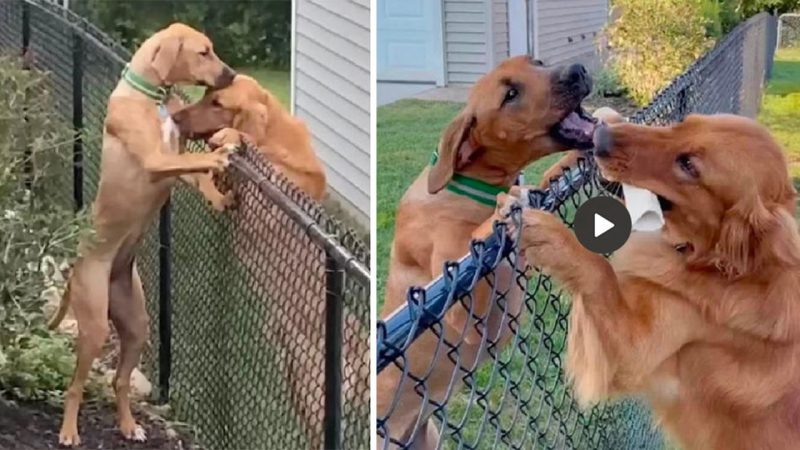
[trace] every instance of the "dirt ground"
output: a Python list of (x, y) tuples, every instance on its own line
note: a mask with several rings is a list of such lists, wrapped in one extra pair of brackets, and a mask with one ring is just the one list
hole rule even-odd
[[(184, 450), (197, 449), (186, 435), (168, 432), (165, 423), (139, 411), (135, 411), (137, 421), (146, 429), (148, 440), (143, 443), (135, 443), (124, 440), (118, 432), (115, 425), (115, 414), (113, 406), (98, 402), (89, 402), (81, 408), (79, 427), (82, 444), (78, 449), (129, 450)], [(41, 450), (58, 448), (58, 433), (60, 425), (61, 410), (50, 405), (37, 403), (18, 403), (9, 401), (0, 397), (0, 450)]]

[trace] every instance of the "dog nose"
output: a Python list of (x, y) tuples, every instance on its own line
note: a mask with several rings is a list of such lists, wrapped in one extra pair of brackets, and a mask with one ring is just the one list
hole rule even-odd
[(583, 94), (588, 95), (592, 87), (592, 80), (586, 68), (581, 64), (574, 64), (567, 67), (562, 73), (561, 79), (563, 84), (579, 89)]
[(224, 88), (232, 84), (236, 75), (237, 75), (236, 71), (231, 68), (227, 65), (224, 65), (221, 74), (216, 78), (214, 88)]
[(606, 157), (610, 155), (612, 140), (611, 133), (607, 124), (601, 122), (595, 129), (593, 137), (593, 141), (595, 148), (595, 156)]

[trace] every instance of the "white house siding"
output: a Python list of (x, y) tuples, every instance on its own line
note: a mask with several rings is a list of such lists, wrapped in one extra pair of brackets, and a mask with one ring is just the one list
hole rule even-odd
[(295, 0), (293, 104), (295, 114), (305, 120), (313, 135), (315, 149), (325, 165), (329, 192), (364, 224), (369, 224), (370, 155), (370, 15), (369, 0)]
[(493, 49), (493, 57), (492, 66), (509, 57), (509, 35), (508, 12), (508, 0), (492, 0), (492, 9), (491, 13), (492, 17)]
[(509, 55), (508, 13), (507, 0), (444, 0), (444, 42), (447, 77), (448, 84), (471, 84)]
[(608, 0), (532, 0), (537, 4), (536, 37), (535, 41), (536, 57), (549, 65), (577, 61), (592, 64), (596, 61), (597, 39), (606, 23), (608, 15)]

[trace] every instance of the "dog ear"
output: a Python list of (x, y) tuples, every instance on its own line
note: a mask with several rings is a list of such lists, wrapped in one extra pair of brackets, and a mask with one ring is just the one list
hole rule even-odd
[(266, 133), (267, 123), (269, 119), (269, 115), (267, 106), (259, 102), (251, 102), (246, 108), (242, 108), (241, 112), (237, 114), (233, 124), (233, 128), (237, 129), (250, 136), (257, 143), (265, 143), (266, 139)]
[(770, 250), (760, 248), (769, 230), (777, 225), (776, 216), (768, 210), (757, 193), (753, 192), (752, 194), (742, 199), (724, 214), (722, 221), (720, 233), (715, 248), (715, 264), (723, 273), (732, 278), (751, 273), (757, 269), (764, 256), (761, 252)]
[(475, 116), (468, 112), (464, 111), (450, 123), (443, 134), (439, 147), (439, 154), (438, 158), (430, 169), (428, 176), (428, 192), (432, 194), (441, 191), (451, 179), (454, 173), (468, 163), (480, 147), (470, 136), (476, 122)]
[(183, 47), (183, 38), (176, 36), (171, 36), (162, 40), (154, 51), (151, 61), (151, 65), (159, 77), (162, 81), (166, 80), (176, 61), (180, 52)]

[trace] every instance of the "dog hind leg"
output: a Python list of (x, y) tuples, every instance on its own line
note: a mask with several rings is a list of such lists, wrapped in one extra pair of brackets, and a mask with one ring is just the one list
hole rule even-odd
[(120, 338), (120, 353), (113, 383), (116, 396), (118, 423), (120, 431), (126, 439), (142, 442), (146, 440), (146, 434), (144, 429), (136, 423), (131, 411), (130, 400), (130, 386), (131, 374), (140, 361), (140, 357), (146, 343), (148, 334), (148, 318), (143, 287), (137, 270), (132, 258), (123, 262), (119, 271), (113, 271), (110, 288), (110, 317)]
[(109, 262), (101, 260), (85, 259), (76, 264), (73, 274), (71, 299), (79, 330), (77, 341), (77, 360), (74, 375), (66, 394), (63, 422), (59, 436), (59, 444), (66, 446), (74, 446), (81, 445), (77, 427), (78, 414), (85, 384), (88, 378), (93, 362), (100, 354), (109, 333), (108, 314), (108, 282), (110, 270)]

